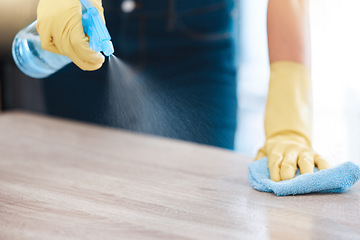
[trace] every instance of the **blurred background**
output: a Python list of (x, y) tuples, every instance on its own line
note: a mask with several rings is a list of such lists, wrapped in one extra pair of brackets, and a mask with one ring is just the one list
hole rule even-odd
[[(312, 68), (314, 111), (313, 145), (316, 150), (333, 164), (350, 160), (360, 163), (360, 37), (360, 0), (310, 0), (312, 51)], [(264, 141), (263, 118), (269, 75), (268, 58), (267, 54), (266, 15), (267, 0), (249, 1), (243, 0), (241, 11), (242, 40), (241, 45), (241, 60), (239, 68), (239, 94), (240, 98), (239, 125), (237, 137), (237, 151), (244, 154), (254, 156)]]
[[(360, 101), (360, 73), (359, 69), (360, 57), (360, 17), (358, 13), (360, 9), (360, 0), (310, 0), (311, 5), (312, 65), (314, 107), (314, 148), (333, 164), (349, 160), (360, 163)], [(240, 40), (239, 89), (239, 122), (237, 136), (236, 151), (249, 156), (255, 156), (257, 150), (264, 143), (263, 117), (269, 77), (269, 65), (267, 51), (266, 16), (267, 0), (252, 1), (248, 0), (239, 0), (240, 8)], [(0, 26), (0, 64), (1, 102), (3, 110), (20, 109), (40, 113), (45, 112), (42, 90), (41, 80), (29, 79), (16, 69), (10, 55), (11, 51), (7, 36), (13, 37), (16, 32), (35, 20), (36, 4), (37, 0), (30, 0), (26, 1), (18, 0), (0, 0), (0, 13), (1, 17)], [(19, 1), (23, 2), (23, 11), (17, 11), (18, 17), (5, 9), (11, 9), (11, 5), (17, 5)], [(4, 33), (3, 29), (10, 26), (13, 31)], [(26, 17), (22, 22), (16, 20)]]

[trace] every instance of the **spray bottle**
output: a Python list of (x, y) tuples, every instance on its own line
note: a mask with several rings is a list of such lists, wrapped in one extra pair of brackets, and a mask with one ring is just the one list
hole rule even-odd
[[(12, 53), (15, 63), (22, 72), (27, 75), (34, 78), (45, 78), (56, 72), (72, 61), (69, 58), (65, 56), (52, 53), (41, 48), (40, 38), (36, 28), (36, 21), (31, 24), (19, 32), (15, 37), (12, 47)], [(98, 11), (89, 0), (80, 0), (82, 5), (82, 21), (84, 32), (89, 38), (89, 42), (90, 46), (94, 51), (101, 52), (106, 56), (111, 56), (114, 52), (114, 50), (110, 35)]]

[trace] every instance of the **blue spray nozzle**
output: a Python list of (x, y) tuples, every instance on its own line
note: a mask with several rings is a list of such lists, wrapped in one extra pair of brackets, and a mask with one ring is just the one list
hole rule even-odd
[(95, 6), (88, 0), (80, 0), (83, 9), (82, 22), (85, 34), (89, 37), (90, 41), (89, 42), (91, 48), (95, 51), (100, 52), (100, 51), (104, 53), (104, 55), (109, 56), (114, 53), (114, 49), (113, 45), (111, 41), (111, 37), (109, 33), (101, 16)]

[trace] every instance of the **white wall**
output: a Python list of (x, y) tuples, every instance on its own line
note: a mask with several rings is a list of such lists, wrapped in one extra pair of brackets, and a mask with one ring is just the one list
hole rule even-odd
[(314, 93), (314, 148), (328, 159), (334, 163), (350, 160), (360, 163), (360, 46), (360, 0), (311, 0), (312, 55), (312, 66)]
[(240, 27), (241, 31), (240, 52), (239, 79), (238, 94), (239, 100), (238, 129), (236, 143), (236, 150), (241, 153), (248, 155), (255, 155), (258, 148), (260, 148), (264, 140), (263, 127), (263, 113), (266, 97), (269, 77), (267, 47), (266, 22), (267, 0), (255, 0), (257, 1), (241, 0)]

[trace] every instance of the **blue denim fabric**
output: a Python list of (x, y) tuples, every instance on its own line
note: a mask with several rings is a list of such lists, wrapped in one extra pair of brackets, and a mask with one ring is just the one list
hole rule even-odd
[(174, 138), (226, 148), (233, 149), (237, 122), (237, 103), (235, 49), (234, 39), (232, 35), (233, 23), (232, 13), (235, 5), (232, 0), (138, 0), (134, 12), (124, 13), (121, 8), (122, 0), (103, 0), (107, 26), (112, 37), (115, 49), (115, 55), (139, 71), (132, 79), (145, 87), (142, 94), (131, 94), (133, 89), (119, 80), (117, 88), (112, 87), (108, 77), (108, 59), (100, 70), (93, 72), (83, 72), (73, 64), (66, 67), (44, 81), (44, 92), (48, 113), (52, 115), (145, 133)]

